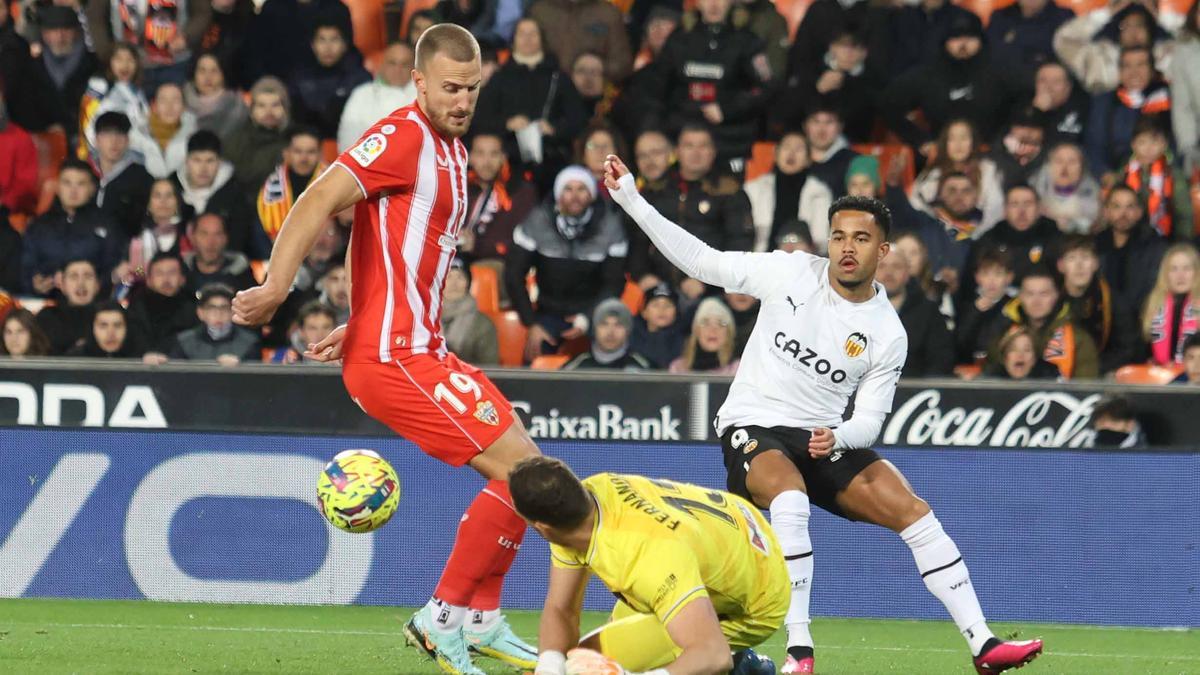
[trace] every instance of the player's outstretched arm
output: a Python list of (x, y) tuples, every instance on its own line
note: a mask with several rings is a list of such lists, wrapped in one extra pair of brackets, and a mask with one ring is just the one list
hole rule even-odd
[(706, 596), (691, 601), (676, 614), (667, 625), (667, 631), (676, 645), (682, 649), (681, 655), (664, 669), (672, 675), (711, 675), (727, 673), (734, 667), (729, 645), (721, 629), (718, 617), (710, 599)]
[(535, 675), (562, 675), (565, 671), (565, 654), (579, 644), (581, 611), (589, 573), (585, 568), (565, 568), (551, 564), (547, 594), (540, 621), (538, 642), (540, 655)]
[(268, 278), (263, 285), (239, 292), (233, 302), (234, 322), (244, 325), (261, 325), (269, 321), (278, 307), (286, 298), (301, 263), (312, 247), (323, 225), (330, 216), (351, 206), (365, 197), (357, 182), (346, 169), (334, 165), (327, 170), (300, 196), (286, 218), (274, 245), (268, 269)]

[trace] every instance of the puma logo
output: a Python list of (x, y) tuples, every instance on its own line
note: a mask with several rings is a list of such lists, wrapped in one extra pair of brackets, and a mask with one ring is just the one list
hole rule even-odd
[(803, 306), (805, 303), (801, 302), (798, 304), (795, 302), (793, 300), (790, 296), (786, 296), (786, 299), (792, 307), (793, 311), (793, 315), (794, 317), (799, 306)]

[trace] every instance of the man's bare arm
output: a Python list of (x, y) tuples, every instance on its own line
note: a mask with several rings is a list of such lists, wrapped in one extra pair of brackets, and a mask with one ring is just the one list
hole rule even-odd
[(673, 642), (683, 650), (680, 656), (664, 668), (671, 675), (705, 675), (727, 673), (733, 668), (732, 658), (729, 645), (721, 629), (719, 619), (709, 598), (703, 597), (691, 601), (673, 617), (666, 627)]
[[(581, 610), (589, 572), (585, 568), (574, 569), (562, 568), (552, 565), (550, 570), (547, 594), (539, 626), (539, 650), (542, 654), (557, 653), (560, 657), (579, 644)], [(562, 671), (559, 663), (550, 664), (545, 657), (540, 660), (536, 675), (559, 675)]]

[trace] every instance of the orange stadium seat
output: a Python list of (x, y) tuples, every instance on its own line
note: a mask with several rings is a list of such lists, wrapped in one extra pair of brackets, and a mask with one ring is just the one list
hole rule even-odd
[(499, 278), (495, 268), (484, 265), (476, 264), (471, 266), (470, 271), (472, 281), (470, 291), (476, 301), (479, 311), (488, 314), (495, 314), (500, 312)]
[(807, 10), (814, 0), (775, 0), (775, 5), (777, 12), (783, 16), (787, 22), (789, 31), (789, 39), (794, 39), (797, 30)]
[(1185, 16), (1195, 0), (1159, 0), (1159, 13), (1172, 13)]
[(528, 330), (521, 322), (518, 315), (514, 310), (500, 313), (488, 314), (496, 328), (499, 347), (500, 366), (513, 367), (519, 367), (523, 364), (524, 350), (527, 339)]
[(953, 371), (954, 374), (961, 379), (966, 380), (972, 380), (979, 376), (982, 372), (982, 367), (978, 364), (973, 363), (971, 364), (961, 364), (954, 366)]
[(564, 354), (555, 354), (551, 355), (542, 355), (535, 358), (530, 365), (531, 369), (536, 370), (557, 370), (562, 368), (566, 363), (570, 361), (571, 357)]
[(761, 141), (753, 144), (750, 158), (746, 165), (744, 181), (748, 182), (770, 172), (774, 167), (774, 155), (776, 144), (773, 142)]
[(350, 12), (355, 44), (365, 58), (382, 51), (387, 45), (386, 27), (383, 6), (384, 0), (344, 0)]
[(322, 158), (326, 164), (332, 164), (337, 158), (339, 153), (336, 139), (323, 139), (321, 144)]
[(57, 194), (57, 176), (50, 176), (41, 181), (40, 192), (36, 208), (36, 215), (40, 215), (46, 213), (53, 204)]
[(640, 287), (631, 281), (627, 281), (620, 299), (635, 316), (639, 314), (643, 306), (645, 299), (644, 293)]
[(1118, 369), (1115, 374), (1116, 381), (1123, 384), (1168, 384), (1183, 372), (1183, 367), (1178, 365), (1162, 366), (1151, 363), (1144, 364), (1133, 364), (1124, 366)]
[(249, 266), (256, 283), (261, 284), (265, 283), (267, 272), (267, 261), (263, 260), (250, 260)]
[(986, 27), (992, 13), (997, 10), (1008, 6), (1014, 4), (1015, 0), (956, 0), (954, 3), (977, 15)]
[(874, 156), (878, 158), (880, 166), (881, 180), (886, 176), (888, 168), (895, 157), (902, 155), (908, 160), (903, 177), (903, 186), (906, 192), (910, 192), (915, 178), (914, 171), (914, 161), (911, 149), (905, 144), (858, 144), (851, 147), (854, 151), (861, 154)]
[(39, 163), (39, 182), (51, 177), (56, 177), (60, 167), (67, 157), (67, 138), (61, 130), (38, 132), (31, 135), (38, 153)]
[(1107, 0), (1056, 0), (1056, 4), (1065, 7), (1074, 11), (1076, 15), (1084, 15), (1096, 9), (1103, 8), (1109, 4)]

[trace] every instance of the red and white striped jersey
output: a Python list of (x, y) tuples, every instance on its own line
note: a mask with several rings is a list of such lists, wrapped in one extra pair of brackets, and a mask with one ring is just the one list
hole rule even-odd
[(341, 155), (334, 165), (351, 173), (366, 197), (356, 205), (351, 240), (352, 308), (343, 354), (347, 362), (388, 362), (422, 352), (445, 356), (446, 346), (441, 331), (441, 299), (446, 275), (454, 256), (459, 229), (465, 220), (467, 205), (467, 151), (461, 140), (442, 137), (415, 103), (395, 111), (378, 121), (356, 144)]

